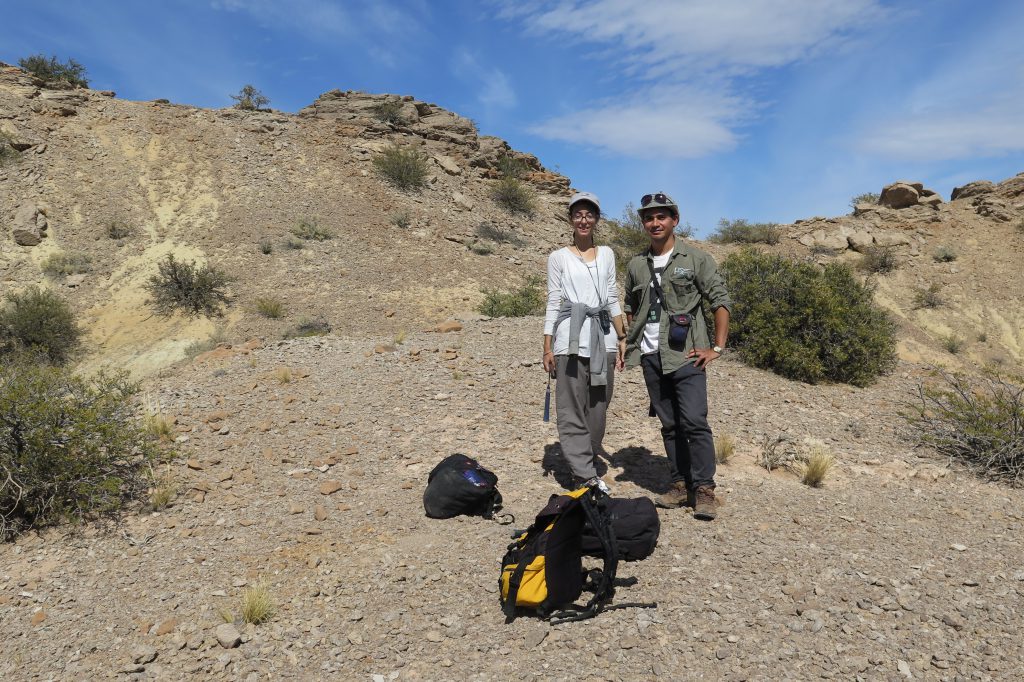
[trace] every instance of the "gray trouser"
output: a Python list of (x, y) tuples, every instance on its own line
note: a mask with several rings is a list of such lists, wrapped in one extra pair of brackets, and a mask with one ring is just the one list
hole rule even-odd
[(607, 409), (612, 397), (615, 353), (607, 353), (607, 386), (590, 386), (590, 358), (573, 355), (556, 355), (556, 396), (557, 426), (562, 452), (574, 476), (589, 479), (597, 475), (595, 464), (595, 450), (600, 449), (605, 431)]
[(706, 486), (715, 487), (716, 459), (712, 432), (708, 423), (707, 380), (705, 370), (696, 368), (691, 364), (684, 365), (671, 374), (663, 374), (660, 355), (656, 352), (642, 356), (641, 364), (652, 405), (662, 424), (661, 430), (672, 483), (684, 481), (688, 489)]

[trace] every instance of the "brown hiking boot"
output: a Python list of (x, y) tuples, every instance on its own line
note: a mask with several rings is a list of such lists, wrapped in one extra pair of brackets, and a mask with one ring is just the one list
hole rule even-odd
[(716, 515), (716, 501), (714, 488), (710, 486), (697, 487), (695, 498), (694, 518), (709, 521), (715, 519)]
[(689, 491), (684, 481), (676, 481), (667, 492), (655, 498), (655, 505), (661, 508), (672, 509), (687, 506), (692, 507), (694, 503), (693, 493)]

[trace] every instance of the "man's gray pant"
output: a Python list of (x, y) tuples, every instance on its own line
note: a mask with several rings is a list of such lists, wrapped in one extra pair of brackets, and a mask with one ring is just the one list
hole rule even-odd
[(590, 358), (573, 355), (556, 355), (556, 396), (557, 426), (562, 452), (574, 476), (587, 480), (596, 476), (595, 451), (600, 449), (605, 431), (607, 409), (612, 396), (614, 368), (616, 353), (607, 353), (607, 386), (590, 386)]
[(652, 405), (662, 425), (661, 431), (669, 465), (671, 483), (684, 481), (690, 491), (703, 486), (715, 486), (716, 463), (713, 436), (707, 420), (708, 407), (706, 370), (687, 364), (670, 374), (663, 374), (659, 352), (643, 355), (641, 364)]

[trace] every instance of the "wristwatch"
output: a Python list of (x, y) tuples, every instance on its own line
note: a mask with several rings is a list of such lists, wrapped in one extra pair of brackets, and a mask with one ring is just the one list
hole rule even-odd
[(716, 345), (712, 347), (712, 350), (720, 355), (724, 352), (724, 348)]

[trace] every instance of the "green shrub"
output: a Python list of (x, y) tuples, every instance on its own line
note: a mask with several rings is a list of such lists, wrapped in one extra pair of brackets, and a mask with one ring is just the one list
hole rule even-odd
[(954, 334), (951, 334), (943, 338), (942, 343), (943, 348), (948, 352), (954, 355), (959, 354), (963, 347), (963, 340)]
[(125, 223), (119, 220), (112, 220), (107, 224), (106, 232), (108, 237), (115, 240), (125, 239), (133, 234), (133, 230)]
[(260, 240), (259, 247), (260, 251), (265, 255), (270, 255), (273, 251), (273, 244), (271, 240), (267, 239)]
[(808, 382), (833, 381), (862, 386), (869, 384), (896, 365), (895, 326), (886, 312), (873, 302), (873, 287), (860, 281), (846, 264), (830, 263), (823, 268), (748, 248), (725, 258), (721, 270), (734, 303), (730, 327), (730, 345), (736, 348), (740, 358), (750, 365), (771, 370), (788, 378)]
[(865, 251), (859, 265), (862, 270), (872, 273), (877, 273), (882, 274), (894, 271), (898, 266), (898, 262), (894, 250), (890, 247), (871, 246)]
[(541, 278), (537, 276), (530, 276), (520, 288), (502, 292), (497, 290), (484, 289), (485, 299), (478, 308), (479, 312), (490, 317), (520, 317), (539, 314), (543, 312), (545, 305), (545, 296)]
[(12, 138), (7, 134), (0, 131), (0, 168), (9, 163), (13, 163), (20, 159), (20, 153), (11, 145)]
[(373, 159), (374, 168), (380, 176), (393, 185), (401, 189), (412, 190), (418, 189), (424, 186), (429, 175), (429, 167), (426, 155), (417, 150), (393, 145), (384, 150)]
[(284, 308), (283, 304), (280, 300), (270, 297), (258, 297), (255, 302), (255, 310), (262, 316), (271, 319), (277, 319), (283, 316), (284, 312)]
[(498, 205), (511, 213), (518, 213), (528, 215), (532, 215), (537, 207), (534, 192), (521, 181), (512, 177), (506, 177), (497, 181), (492, 191), (492, 196)]
[(373, 113), (378, 120), (395, 125), (406, 125), (409, 123), (403, 114), (403, 105), (401, 101), (395, 100), (386, 100), (373, 107)]
[(114, 511), (145, 494), (148, 485), (144, 472), (159, 453), (154, 440), (146, 435), (135, 416), (137, 410), (131, 399), (138, 388), (127, 381), (126, 374), (100, 375), (92, 379), (79, 378), (65, 368), (36, 364), (20, 359), (0, 366), (0, 539), (8, 539), (26, 529), (85, 519)]
[(412, 220), (411, 213), (407, 210), (403, 209), (403, 210), (398, 211), (391, 215), (390, 220), (391, 224), (401, 229), (407, 229), (411, 226)]
[(86, 69), (70, 57), (66, 62), (60, 62), (54, 55), (48, 58), (42, 53), (19, 59), (18, 66), (41, 80), (46, 84), (54, 84), (63, 82), (73, 86), (88, 87), (88, 81), (85, 77)]
[(237, 102), (232, 106), (237, 109), (251, 111), (257, 111), (261, 110), (270, 103), (270, 99), (250, 84), (247, 84), (240, 89), (238, 94), (229, 97)]
[(993, 373), (977, 380), (936, 370), (934, 380), (918, 386), (916, 399), (903, 415), (913, 428), (920, 443), (933, 447), (940, 454), (960, 461), (988, 478), (1005, 482), (1017, 487), (1024, 485), (1024, 381), (1021, 377), (1005, 378)]
[(722, 219), (718, 225), (717, 231), (710, 237), (710, 241), (718, 243), (732, 243), (751, 244), (755, 243), (776, 244), (780, 241), (781, 231), (777, 223), (750, 223), (744, 219), (730, 220)]
[(489, 222), (481, 222), (477, 229), (476, 233), (479, 238), (488, 240), (499, 244), (508, 243), (518, 246), (523, 246), (523, 240), (513, 231), (509, 229), (504, 229)]
[(330, 231), (321, 227), (314, 221), (301, 220), (297, 226), (293, 227), (290, 231), (293, 235), (301, 239), (309, 241), (325, 241), (333, 238), (334, 234)]
[(223, 271), (205, 264), (198, 267), (193, 261), (187, 262), (178, 262), (171, 253), (158, 266), (158, 273), (152, 276), (145, 287), (151, 295), (151, 304), (158, 314), (169, 316), (179, 309), (189, 315), (221, 315), (221, 305), (230, 302), (225, 289), (233, 279)]
[(880, 194), (871, 192), (869, 192), (853, 196), (849, 203), (851, 209), (855, 209), (858, 204), (868, 204), (877, 205), (880, 200)]
[(284, 247), (289, 250), (301, 250), (305, 248), (305, 242), (301, 239), (293, 234), (289, 234), (283, 243)]
[(321, 318), (312, 319), (310, 318), (302, 318), (296, 325), (285, 332), (284, 338), (288, 339), (318, 336), (323, 336), (329, 334), (332, 330), (331, 325), (325, 320)]
[(26, 350), (41, 353), (51, 362), (60, 364), (68, 361), (78, 347), (82, 331), (76, 324), (74, 315), (69, 305), (55, 293), (34, 286), (21, 293), (8, 293), (6, 303), (0, 310), (0, 355)]
[(926, 288), (915, 288), (914, 301), (914, 306), (916, 309), (927, 308), (937, 308), (944, 304), (944, 299), (939, 295), (942, 287), (938, 282), (933, 282)]
[(523, 160), (507, 154), (502, 154), (497, 161), (497, 169), (503, 178), (522, 179), (530, 170), (529, 165)]
[(81, 252), (52, 252), (41, 264), (41, 270), (46, 274), (55, 278), (63, 277), (68, 275), (85, 273), (91, 271), (91, 256)]
[(958, 256), (956, 252), (951, 247), (941, 246), (934, 251), (933, 257), (936, 262), (951, 262), (956, 260)]

